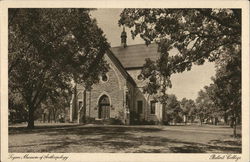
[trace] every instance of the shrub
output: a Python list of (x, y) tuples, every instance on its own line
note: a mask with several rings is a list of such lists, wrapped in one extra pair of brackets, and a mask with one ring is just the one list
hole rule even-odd
[(103, 120), (103, 124), (114, 125), (123, 125), (123, 123), (120, 119), (114, 118), (109, 118), (111, 119), (107, 119)]
[(130, 114), (130, 124), (134, 125), (133, 124), (135, 125), (140, 124), (140, 119), (139, 121), (140, 114), (134, 111), (131, 111)]
[(63, 118), (59, 118), (59, 122), (61, 123), (65, 123), (65, 119)]
[(145, 120), (138, 121), (138, 125), (155, 125), (159, 123), (157, 121), (153, 121), (153, 120), (148, 121), (144, 119)]
[(101, 124), (114, 125), (122, 125), (123, 123), (120, 119), (116, 118), (113, 118), (101, 120), (95, 120), (95, 118), (91, 117), (86, 117), (85, 123), (88, 124), (99, 124), (103, 125)]
[(87, 125), (88, 124), (94, 124), (95, 122), (95, 118), (91, 117), (86, 117), (85, 121)]
[(178, 115), (179, 116), (176, 116), (174, 120), (176, 124), (177, 123), (182, 123), (183, 122), (183, 118), (182, 117)]

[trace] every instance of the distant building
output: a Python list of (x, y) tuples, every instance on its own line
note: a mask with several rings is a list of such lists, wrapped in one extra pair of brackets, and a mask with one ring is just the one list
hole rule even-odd
[(106, 60), (110, 65), (110, 69), (105, 76), (101, 76), (100, 83), (93, 85), (92, 90), (90, 91), (84, 91), (84, 87), (81, 85), (76, 85), (76, 89), (71, 101), (70, 112), (70, 122), (80, 122), (87, 118), (92, 118), (96, 120), (100, 120), (112, 118), (119, 119), (125, 124), (130, 124), (131, 118), (132, 117), (131, 113), (137, 114), (139, 116), (139, 120), (152, 121), (162, 121), (162, 106), (159, 102), (155, 102), (152, 96), (142, 93), (142, 87), (145, 83), (139, 75), (146, 58), (150, 58), (151, 60), (155, 60), (159, 57), (159, 53), (157, 51), (157, 44), (152, 44), (148, 46), (143, 44), (127, 46), (126, 41), (126, 33), (124, 30), (121, 35), (121, 46), (111, 48), (104, 56)]

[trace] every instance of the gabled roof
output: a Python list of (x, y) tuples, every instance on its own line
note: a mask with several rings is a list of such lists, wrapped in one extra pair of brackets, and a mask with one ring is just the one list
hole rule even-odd
[(107, 50), (107, 54), (109, 57), (120, 71), (124, 77), (134, 85), (136, 85), (136, 83), (131, 76), (130, 76), (121, 63), (116, 57), (111, 50)]
[(146, 57), (147, 58), (150, 58), (151, 60), (155, 60), (161, 55), (156, 51), (158, 51), (158, 47), (157, 44), (154, 43), (147, 46), (144, 44), (131, 45), (124, 48), (125, 47), (120, 46), (111, 48), (112, 53), (114, 54), (121, 63), (125, 69), (137, 68), (141, 68), (145, 62)]

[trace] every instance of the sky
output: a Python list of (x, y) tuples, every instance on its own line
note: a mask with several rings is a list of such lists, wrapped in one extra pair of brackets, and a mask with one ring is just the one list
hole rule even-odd
[[(177, 74), (173, 74), (171, 78), (172, 83), (172, 87), (168, 93), (171, 94), (175, 94), (180, 101), (183, 98), (191, 99), (196, 100), (199, 91), (204, 88), (203, 87), (212, 83), (211, 77), (215, 75), (215, 68), (214, 63), (205, 62), (205, 64), (200, 66), (194, 65), (190, 71), (186, 71), (182, 73)], [(118, 21), (121, 13), (123, 9), (117, 8), (119, 9), (110, 9), (104, 8), (106, 9), (98, 9), (90, 13), (92, 17), (96, 19), (99, 27), (103, 30), (106, 37), (111, 46), (111, 47), (120, 46), (121, 43), (120, 36), (123, 28), (118, 26)], [(139, 37), (137, 37), (133, 40), (131, 36), (130, 29), (126, 27), (127, 37), (127, 45), (142, 44), (145, 42)]]

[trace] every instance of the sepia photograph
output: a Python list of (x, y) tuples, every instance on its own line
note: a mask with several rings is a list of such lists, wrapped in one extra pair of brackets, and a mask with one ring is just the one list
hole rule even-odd
[[(8, 12), (8, 70), (7, 112), (8, 132), (8, 160), (37, 160), (30, 153), (131, 153), (165, 155), (176, 153), (189, 154), (209, 153), (207, 160), (217, 160), (240, 161), (243, 150), (243, 122), (242, 65), (242, 8), (217, 7), (205, 8), (180, 8), (154, 7), (136, 8), (66, 7), (57, 8), (9, 7)], [(27, 153), (22, 157), (16, 157), (16, 153)], [(50, 158), (44, 154), (42, 158)], [(67, 161), (62, 156), (60, 160)], [(52, 158), (56, 160), (56, 154)]]

